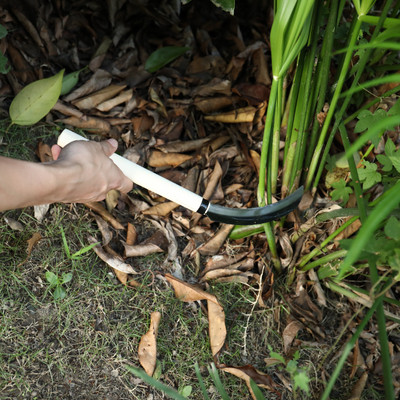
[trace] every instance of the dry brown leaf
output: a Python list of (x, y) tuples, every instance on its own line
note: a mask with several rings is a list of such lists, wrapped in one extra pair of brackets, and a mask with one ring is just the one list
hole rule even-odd
[(205, 255), (215, 255), (219, 250), (227, 238), (234, 226), (229, 224), (221, 224), (219, 230), (204, 244), (200, 246), (197, 250), (200, 254)]
[(167, 216), (169, 213), (179, 206), (179, 204), (172, 202), (165, 202), (158, 204), (147, 209), (141, 212), (143, 213), (141, 214), (148, 215)]
[(185, 154), (175, 153), (166, 154), (160, 151), (152, 151), (148, 160), (149, 166), (154, 167), (165, 167), (169, 166), (176, 167), (189, 160), (193, 157)]
[(17, 269), (18, 268), (28, 261), (34, 247), (42, 238), (41, 234), (39, 232), (35, 232), (30, 239), (27, 240), (27, 244), (28, 244), (26, 252), (27, 252), (27, 256), (22, 262), (17, 265)]
[(258, 109), (252, 106), (248, 106), (246, 107), (237, 109), (229, 112), (213, 115), (207, 115), (203, 118), (208, 121), (218, 122), (225, 123), (236, 123), (249, 122), (253, 122), (257, 110)]
[(157, 348), (157, 343), (156, 341), (158, 332), (158, 328), (160, 323), (161, 317), (161, 312), (152, 312), (151, 317), (150, 326), (148, 332), (144, 335), (142, 337), (140, 341), (138, 351), (139, 361), (145, 371), (149, 376), (153, 375), (156, 366)]
[(219, 368), (222, 370), (240, 378), (244, 380), (246, 383), (253, 399), (256, 400), (255, 394), (253, 392), (250, 385), (250, 379), (252, 379), (257, 385), (261, 387), (269, 390), (275, 393), (279, 393), (275, 390), (276, 385), (273, 380), (269, 375), (257, 370), (251, 365), (247, 365), (239, 367), (230, 367), (228, 366)]
[(49, 145), (40, 141), (38, 144), (36, 151), (36, 153), (39, 158), (41, 162), (46, 162), (53, 161), (53, 159), (51, 149)]
[[(124, 272), (120, 271), (116, 269), (113, 269), (113, 271), (117, 278), (123, 285), (127, 285), (128, 278), (128, 274)], [(122, 262), (123, 262), (123, 260), (121, 256), (114, 250), (109, 246), (107, 244), (104, 248), (105, 252), (118, 259)], [(130, 286), (132, 286), (131, 283)]]
[(210, 344), (213, 356), (215, 356), (221, 349), (224, 343), (226, 337), (225, 314), (223, 309), (215, 296), (204, 291), (169, 274), (166, 274), (166, 278), (173, 287), (176, 297), (182, 301), (188, 302), (192, 301), (207, 300), (208, 308), (209, 332), (210, 340)]
[(308, 273), (310, 280), (314, 283), (312, 287), (312, 288), (315, 293), (317, 297), (317, 303), (321, 306), (326, 307), (327, 305), (327, 301), (324, 292), (322, 288), (317, 274), (314, 269), (312, 269), (308, 271)]
[[(108, 265), (112, 268), (128, 274), (137, 274), (137, 272), (133, 269), (131, 265), (124, 263), (120, 258), (115, 256), (108, 253), (98, 244), (92, 248), (100, 259), (101, 259)], [(90, 244), (99, 243), (93, 236), (88, 236), (88, 240)]]
[(293, 320), (286, 326), (282, 334), (283, 340), (284, 350), (285, 354), (289, 354), (290, 347), (299, 330), (303, 328), (303, 324), (299, 321), (295, 320)]
[(83, 98), (78, 99), (72, 102), (74, 106), (82, 110), (89, 110), (96, 107), (101, 103), (105, 102), (107, 100), (112, 98), (124, 89), (127, 85), (111, 85), (104, 88)]
[(107, 246), (110, 242), (112, 239), (113, 235), (106, 221), (98, 215), (93, 213), (92, 215), (93, 215), (95, 219), (99, 229), (102, 235), (102, 244), (103, 246)]
[(202, 197), (208, 200), (211, 200), (215, 191), (221, 180), (222, 179), (223, 171), (218, 161), (217, 161), (213, 170), (208, 180), (208, 182), (205, 190)]
[(224, 344), (226, 336), (225, 314), (223, 309), (221, 305), (213, 301), (207, 300), (208, 310), (209, 329), (210, 343), (211, 350), (214, 357), (219, 353)]
[(227, 254), (223, 255), (216, 255), (211, 257), (207, 260), (206, 265), (202, 273), (204, 274), (212, 270), (225, 267), (236, 263), (241, 260), (248, 255), (248, 252), (243, 253), (237, 254), (232, 256)]
[(129, 90), (122, 91), (119, 95), (101, 103), (96, 106), (97, 109), (103, 112), (105, 112), (109, 111), (116, 106), (123, 103), (127, 102), (131, 99), (133, 94), (133, 90), (131, 89), (127, 89)]
[(362, 398), (362, 394), (368, 379), (368, 372), (365, 371), (358, 380), (353, 387), (349, 400), (359, 400)]
[(217, 94), (231, 96), (231, 80), (222, 80), (218, 78), (214, 78), (206, 84), (195, 87), (192, 92), (192, 97), (199, 96), (205, 97), (210, 96)]
[(156, 146), (158, 150), (167, 153), (175, 153), (195, 151), (197, 150), (207, 143), (211, 141), (211, 137), (206, 138), (188, 141), (175, 141), (162, 145)]
[(194, 106), (199, 110), (205, 114), (212, 113), (210, 112), (215, 112), (221, 109), (237, 103), (239, 98), (235, 96), (218, 96), (220, 97), (204, 98), (196, 98), (194, 101)]
[(129, 245), (133, 245), (136, 243), (137, 239), (137, 232), (135, 226), (129, 222), (128, 223), (127, 228), (127, 232), (126, 243)]
[(237, 269), (220, 268), (207, 272), (200, 280), (201, 282), (208, 281), (206, 280), (211, 280), (223, 277), (228, 277), (234, 275), (238, 275), (242, 274), (243, 271), (241, 271)]
[(34, 208), (34, 215), (35, 219), (39, 222), (43, 222), (42, 221), (46, 215), (50, 207), (50, 204), (42, 204), (40, 205), (35, 205)]
[[(337, 243), (341, 240), (348, 238), (358, 231), (361, 226), (361, 222), (360, 219), (357, 219), (350, 225), (345, 229), (338, 235), (335, 238), (335, 243)], [(343, 220), (343, 223), (345, 223), (350, 217)]]
[(86, 207), (99, 214), (103, 219), (109, 223), (116, 229), (120, 229), (124, 230), (125, 229), (123, 225), (108, 212), (101, 203), (97, 202), (87, 202), (89, 203), (84, 203)]
[(18, 221), (10, 217), (4, 216), (4, 220), (11, 229), (14, 230), (21, 231), (21, 233), (24, 229), (23, 225)]
[(107, 210), (111, 213), (113, 209), (117, 206), (120, 193), (118, 190), (113, 189), (108, 192), (107, 192), (105, 200), (107, 208)]
[(164, 250), (157, 245), (152, 243), (142, 244), (132, 245), (128, 245), (125, 243), (123, 243), (125, 251), (125, 257), (141, 257), (146, 256), (151, 254), (164, 252)]
[(69, 116), (73, 116), (80, 119), (84, 117), (83, 113), (77, 109), (59, 100), (58, 100), (56, 104), (53, 106), (52, 110), (55, 110), (60, 112), (65, 115)]
[(56, 120), (56, 121), (66, 125), (70, 125), (76, 128), (84, 129), (92, 133), (97, 133), (101, 134), (108, 133), (111, 128), (110, 124), (104, 119), (93, 117), (87, 116), (81, 117), (83, 118), (78, 118), (74, 116), (69, 116), (71, 117)]

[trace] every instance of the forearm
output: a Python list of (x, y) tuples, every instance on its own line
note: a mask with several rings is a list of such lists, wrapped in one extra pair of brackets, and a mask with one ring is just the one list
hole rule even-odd
[(63, 196), (63, 189), (61, 185), (63, 181), (62, 172), (50, 164), (42, 164), (0, 157), (0, 211), (4, 210), (24, 207), (34, 205), (50, 203), (56, 202), (61, 200)]

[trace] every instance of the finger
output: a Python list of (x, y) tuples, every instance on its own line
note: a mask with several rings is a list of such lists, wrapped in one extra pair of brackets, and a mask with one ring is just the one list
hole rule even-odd
[(100, 142), (103, 149), (105, 155), (106, 155), (109, 157), (116, 151), (118, 146), (118, 142), (114, 139), (109, 139), (105, 141)]
[(51, 147), (51, 151), (53, 159), (53, 160), (57, 160), (60, 154), (62, 149), (61, 148), (60, 146), (55, 144)]
[(130, 192), (133, 188), (133, 183), (130, 179), (126, 178), (124, 178), (124, 180), (121, 186), (120, 190), (121, 192), (126, 193)]

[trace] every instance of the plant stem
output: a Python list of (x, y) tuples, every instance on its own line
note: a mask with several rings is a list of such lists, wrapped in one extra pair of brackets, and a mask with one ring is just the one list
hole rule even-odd
[[(330, 104), (330, 107), (325, 120), (310, 164), (310, 168), (306, 179), (305, 188), (307, 191), (311, 187), (319, 160), (329, 128), (332, 119), (342, 90), (353, 53), (353, 48), (357, 40), (359, 32), (362, 23), (358, 18), (352, 30), (349, 44), (341, 70), (335, 91)], [(313, 187), (316, 188), (315, 181)]]

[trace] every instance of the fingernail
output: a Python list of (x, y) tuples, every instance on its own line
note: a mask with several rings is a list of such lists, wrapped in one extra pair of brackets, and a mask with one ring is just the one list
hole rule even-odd
[(118, 142), (114, 139), (110, 138), (112, 139), (108, 139), (108, 142), (115, 148), (119, 147), (118, 146)]

